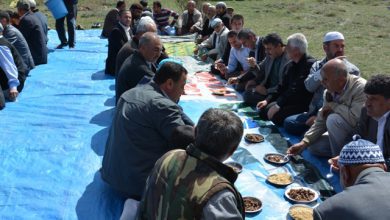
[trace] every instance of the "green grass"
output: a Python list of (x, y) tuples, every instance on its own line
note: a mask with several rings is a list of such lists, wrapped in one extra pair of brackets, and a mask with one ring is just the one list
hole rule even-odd
[[(360, 68), (362, 75), (366, 78), (375, 73), (385, 73), (390, 74), (390, 62), (388, 61), (390, 56), (390, 9), (390, 1), (375, 0), (276, 0), (248, 0), (244, 1), (226, 1), (227, 5), (234, 7), (235, 13), (239, 13), (245, 15), (245, 26), (252, 29), (259, 35), (263, 36), (271, 32), (277, 32), (285, 39), (291, 34), (298, 32), (304, 33), (309, 42), (309, 50), (312, 55), (318, 58), (322, 58), (324, 56), (322, 48), (322, 38), (325, 32), (334, 30), (342, 32), (346, 38), (346, 50), (345, 54), (351, 62), (355, 64)], [(116, 1), (100, 0), (79, 0), (79, 6), (78, 23), (86, 28), (90, 28), (93, 23), (102, 22), (107, 11), (114, 6)], [(54, 28), (54, 20), (43, 5), (43, 0), (37, 0), (38, 6), (42, 11), (48, 15), (50, 26)], [(162, 0), (163, 6), (179, 11), (178, 10), (174, 0)], [(0, 8), (7, 9), (11, 0), (2, 0), (0, 4)], [(127, 1), (128, 5), (137, 1)], [(217, 1), (211, 1), (214, 5)]]

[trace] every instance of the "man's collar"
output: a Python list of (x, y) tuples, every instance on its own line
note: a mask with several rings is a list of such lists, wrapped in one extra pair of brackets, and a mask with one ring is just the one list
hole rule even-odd
[(130, 26), (128, 27), (124, 25), (119, 21), (120, 22), (118, 22), (121, 27), (126, 31), (129, 31), (130, 30)]
[(390, 111), (388, 111), (381, 116), (382, 117), (377, 118), (373, 117), (375, 120), (379, 122), (379, 121), (386, 120), (388, 115), (389, 115)]
[(358, 176), (357, 176), (355, 181), (354, 184), (355, 186), (363, 177), (372, 172), (385, 172), (384, 170), (378, 167), (370, 167), (368, 168), (367, 168), (361, 171)]

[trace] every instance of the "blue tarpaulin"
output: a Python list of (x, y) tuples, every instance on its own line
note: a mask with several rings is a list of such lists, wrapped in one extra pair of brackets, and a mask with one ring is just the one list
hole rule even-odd
[[(50, 50), (48, 64), (39, 66), (31, 71), (24, 88), (17, 101), (12, 103), (8, 102), (5, 109), (0, 112), (0, 219), (118, 219), (122, 211), (123, 201), (101, 180), (99, 171), (110, 124), (114, 109), (114, 78), (104, 74), (105, 61), (107, 54), (107, 40), (99, 38), (100, 30), (88, 30), (86, 31), (77, 31), (77, 43), (75, 49)], [(270, 172), (271, 165), (263, 164), (262, 156), (267, 152), (276, 151), (268, 141), (255, 147), (241, 146), (231, 158), (244, 164), (244, 171), (236, 185), (244, 195), (252, 194), (263, 199), (264, 207), (260, 214), (248, 217), (255, 219), (286, 219), (286, 211), (291, 204), (283, 197), (284, 189), (270, 187), (260, 175), (254, 175), (249, 171), (258, 170), (263, 175)], [(218, 107), (217, 103), (206, 101), (187, 100), (180, 103), (195, 122), (204, 110), (210, 107)], [(55, 31), (49, 31), (49, 48), (54, 48), (59, 42)], [(315, 159), (322, 166), (321, 171), (325, 174), (328, 169), (326, 162)]]

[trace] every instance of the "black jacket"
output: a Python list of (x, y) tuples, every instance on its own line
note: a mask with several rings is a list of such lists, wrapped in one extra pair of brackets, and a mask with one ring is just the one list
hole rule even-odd
[(108, 42), (108, 55), (106, 60), (106, 64), (105, 71), (106, 74), (115, 75), (115, 72), (116, 58), (119, 51), (122, 47), (128, 40), (127, 36), (124, 29), (122, 27), (118, 22), (116, 26), (114, 29), (113, 29), (109, 37)]
[(22, 33), (27, 42), (31, 52), (35, 65), (46, 64), (47, 62), (47, 57), (48, 51), (46, 45), (46, 37), (44, 33), (43, 27), (42, 27), (40, 22), (37, 17), (30, 12), (26, 12), (25, 16), (20, 20), (19, 27), (20, 32)]
[(141, 79), (145, 76), (152, 78), (154, 75), (154, 73), (147, 63), (143, 56), (136, 50), (133, 54), (124, 61), (116, 78), (116, 103), (122, 94), (128, 90), (135, 87)]
[(308, 106), (312, 98), (313, 94), (306, 89), (304, 82), (310, 72), (310, 68), (316, 60), (312, 57), (304, 54), (298, 63), (291, 61), (286, 65), (286, 70), (283, 76), (282, 81), (278, 86), (277, 91), (271, 95), (276, 99), (278, 106), (282, 107), (286, 105), (297, 105)]

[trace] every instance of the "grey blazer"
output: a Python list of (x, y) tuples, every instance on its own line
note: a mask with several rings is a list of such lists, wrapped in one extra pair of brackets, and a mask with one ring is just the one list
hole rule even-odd
[(354, 185), (347, 188), (342, 192), (333, 196), (322, 203), (315, 209), (313, 214), (315, 220), (386, 220), (390, 219), (390, 177), (390, 173), (385, 172), (381, 169), (376, 167), (371, 167), (362, 171), (357, 178)]
[(35, 66), (28, 44), (26, 40), (22, 34), (18, 29), (11, 25), (7, 25), (5, 29), (4, 30), (3, 35), (17, 50), (22, 57), (22, 58), (28, 69), (29, 70), (30, 70), (36, 67)]

